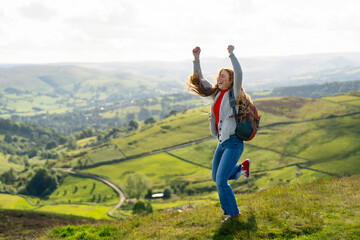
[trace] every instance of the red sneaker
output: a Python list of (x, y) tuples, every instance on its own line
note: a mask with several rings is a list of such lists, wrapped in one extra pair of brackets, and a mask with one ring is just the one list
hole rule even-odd
[(242, 166), (243, 166), (241, 171), (244, 175), (245, 180), (246, 179), (249, 179), (250, 177), (250, 163), (251, 165), (250, 159), (246, 159), (243, 163), (242, 161)]
[(237, 218), (241, 217), (241, 213), (238, 214), (234, 216), (228, 216), (223, 220), (220, 222), (224, 223), (228, 221), (233, 220)]

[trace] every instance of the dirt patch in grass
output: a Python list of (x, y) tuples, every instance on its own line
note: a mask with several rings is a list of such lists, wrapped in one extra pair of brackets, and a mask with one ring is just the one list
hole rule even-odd
[(48, 230), (55, 226), (72, 225), (91, 223), (96, 220), (85, 219), (79, 218), (69, 218), (47, 214), (38, 213), (30, 212), (26, 212), (11, 210), (0, 210), (0, 239), (33, 239), (38, 236), (42, 235)]
[(255, 104), (259, 111), (267, 112), (272, 114), (281, 115), (285, 115), (290, 118), (296, 118), (296, 113), (295, 115), (296, 110), (302, 107), (306, 104), (316, 101), (315, 99), (309, 99), (297, 97), (283, 97), (281, 98), (272, 100), (260, 101), (262, 100), (257, 100)]

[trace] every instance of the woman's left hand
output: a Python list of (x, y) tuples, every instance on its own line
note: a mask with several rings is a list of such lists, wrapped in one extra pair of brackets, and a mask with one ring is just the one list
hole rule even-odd
[(233, 45), (229, 45), (227, 49), (230, 55), (233, 53), (234, 47)]

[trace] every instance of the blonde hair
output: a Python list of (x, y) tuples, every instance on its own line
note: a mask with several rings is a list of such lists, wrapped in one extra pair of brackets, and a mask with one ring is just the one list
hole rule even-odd
[[(189, 80), (186, 83), (187, 87), (188, 85), (188, 90), (198, 95), (203, 97), (207, 97), (212, 96), (210, 97), (215, 98), (216, 94), (221, 91), (219, 87), (217, 81), (216, 83), (213, 87), (205, 88), (201, 83), (200, 72), (197, 72), (189, 76)], [(218, 80), (222, 71), (224, 70), (228, 72), (229, 74), (229, 79), (231, 82), (231, 87), (233, 86), (234, 74), (233, 70), (228, 68), (223, 68), (218, 71), (218, 72), (216, 76), (216, 80)]]
[(250, 96), (244, 91), (243, 87), (242, 86), (240, 95), (235, 99), (237, 107), (238, 106), (239, 106), (238, 115), (237, 113), (235, 117), (239, 118), (241, 123), (245, 121), (246, 117), (247, 118), (253, 119), (254, 117), (253, 107), (253, 103)]
[[(200, 72), (197, 72), (191, 75), (186, 83), (189, 91), (195, 93), (195, 94), (203, 97), (207, 97), (211, 96), (214, 99), (221, 90), (218, 86), (218, 82), (212, 87), (207, 88), (202, 85), (200, 76)], [(242, 123), (245, 119), (249, 117), (251, 118), (255, 117), (252, 111), (252, 107), (253, 103), (249, 95), (245, 93), (244, 89), (241, 87), (241, 92), (239, 96), (235, 99), (236, 103), (239, 108), (238, 114), (232, 116), (230, 117), (235, 117), (239, 118)], [(223, 69), (229, 73), (229, 79), (231, 82), (231, 87), (233, 87), (234, 79), (234, 70), (227, 68), (222, 68), (217, 73), (216, 77), (217, 81)]]

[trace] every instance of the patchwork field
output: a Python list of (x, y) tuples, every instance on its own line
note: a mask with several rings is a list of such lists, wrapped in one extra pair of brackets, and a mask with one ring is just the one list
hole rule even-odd
[[(259, 131), (254, 140), (245, 143), (245, 149), (240, 161), (250, 158), (252, 162), (252, 177), (248, 182), (242, 179), (230, 183), (236, 193), (255, 192), (272, 186), (316, 181), (318, 179), (328, 179), (339, 176), (346, 176), (360, 173), (360, 147), (359, 143), (360, 129), (360, 110), (358, 104), (360, 97), (359, 92), (346, 95), (316, 99), (278, 98), (262, 99), (255, 102), (259, 109), (262, 117)], [(210, 136), (208, 125), (208, 116), (209, 106), (183, 111), (151, 125), (143, 125), (134, 133), (111, 141), (99, 147), (80, 149), (68, 154), (74, 156), (62, 159), (56, 163), (56, 167), (74, 167), (75, 171), (102, 176), (120, 186), (126, 195), (126, 182), (129, 175), (135, 173), (143, 174), (151, 183), (150, 187), (154, 193), (161, 192), (167, 187), (171, 187), (172, 195), (168, 200), (159, 199), (151, 200), (154, 210), (160, 210), (177, 207), (182, 208), (189, 204), (207, 203), (218, 200), (215, 183), (211, 179), (212, 156), (217, 145), (217, 139)], [(106, 212), (118, 202), (118, 197), (112, 189), (98, 181), (68, 175), (48, 199), (39, 200), (39, 206), (33, 210), (50, 212), (65, 213), (96, 218), (107, 218)], [(128, 217), (131, 213), (131, 203), (127, 202), (114, 213), (120, 217)], [(92, 139), (82, 140), (83, 147)], [(95, 189), (91, 191), (95, 183)]]

